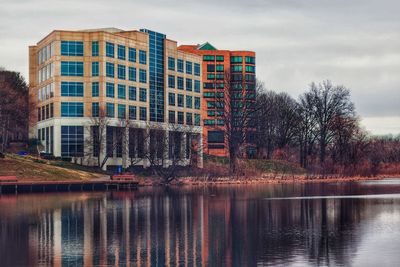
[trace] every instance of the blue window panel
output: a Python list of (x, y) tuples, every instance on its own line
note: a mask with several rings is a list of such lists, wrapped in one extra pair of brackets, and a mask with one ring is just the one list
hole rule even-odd
[(99, 62), (92, 62), (92, 76), (99, 76)]
[(115, 74), (115, 68), (113, 63), (107, 62), (106, 63), (106, 76), (109, 77), (114, 78)]
[(192, 79), (186, 78), (186, 90), (188, 91), (192, 91)]
[(123, 65), (118, 65), (118, 79), (120, 79), (125, 80), (126, 78), (126, 67)]
[(83, 117), (84, 113), (84, 104), (80, 102), (61, 102), (61, 116), (64, 117)]
[(186, 124), (188, 125), (192, 125), (193, 123), (193, 117), (192, 113), (188, 112), (187, 114), (186, 112)]
[(187, 61), (186, 62), (186, 73), (188, 74), (192, 74), (192, 65), (193, 67), (192, 62), (188, 61)]
[(192, 96), (186, 96), (186, 108), (193, 108), (193, 103)]
[(170, 106), (175, 106), (175, 94), (173, 93), (169, 93), (168, 98), (168, 102)]
[(183, 73), (184, 71), (184, 61), (181, 59), (177, 59), (177, 71)]
[(114, 103), (106, 103), (106, 116), (112, 118), (115, 116), (115, 107)]
[(126, 105), (120, 104), (118, 104), (118, 118), (121, 119), (125, 119), (126, 117)]
[(92, 117), (99, 117), (99, 103), (92, 103)]
[(84, 95), (84, 86), (83, 82), (66, 82), (62, 81), (61, 84), (61, 96), (76, 97), (83, 97)]
[(77, 76), (81, 77), (84, 75), (84, 71), (83, 62), (64, 61), (62, 61), (61, 64), (61, 76)]
[(200, 81), (198, 80), (194, 80), (194, 92), (200, 93), (201, 85)]
[(168, 87), (171, 88), (175, 88), (175, 76), (171, 75), (169, 75), (168, 78)]
[(139, 69), (139, 82), (142, 83), (147, 83), (147, 71), (143, 69)]
[(92, 85), (92, 97), (98, 97), (99, 95), (99, 82), (93, 82)]
[(200, 114), (194, 114), (194, 125), (196, 126), (200, 126), (201, 118)]
[(182, 112), (178, 112), (178, 124), (184, 124), (184, 113)]
[(109, 57), (114, 58), (115, 56), (115, 47), (113, 43), (107, 42), (106, 43), (106, 56)]
[(195, 109), (200, 109), (200, 105), (201, 101), (200, 103), (200, 97), (195, 97), (194, 99), (194, 103)]
[(121, 99), (126, 99), (126, 86), (124, 85), (118, 84), (118, 98)]
[(168, 115), (168, 119), (169, 123), (175, 123), (175, 111), (169, 111)]
[(128, 53), (128, 60), (131, 62), (136, 62), (136, 48), (130, 48), (129, 46)]
[(184, 95), (180, 94), (178, 94), (177, 97), (178, 107), (184, 107)]
[(137, 80), (136, 75), (137, 77), (137, 72), (135, 67), (128, 67), (128, 76), (130, 77), (128, 77), (130, 81), (135, 81)]
[(200, 76), (201, 69), (200, 68), (200, 64), (198, 63), (194, 63), (194, 73), (196, 76)]
[(146, 107), (140, 107), (139, 114), (140, 112), (139, 117), (140, 115), (140, 120), (145, 121), (147, 120), (147, 111)]
[(64, 56), (83, 56), (84, 54), (84, 45), (82, 41), (61, 41), (61, 55)]
[(137, 118), (137, 110), (136, 106), (129, 106), (129, 119), (132, 120), (136, 120)]
[(168, 57), (168, 69), (174, 71), (175, 71), (175, 58), (171, 57)]
[(139, 101), (143, 102), (147, 102), (147, 90), (144, 88), (140, 88), (139, 91)]
[(137, 91), (136, 87), (130, 86), (129, 87), (129, 100), (131, 100), (136, 101), (137, 97)]
[(99, 42), (97, 41), (93, 41), (92, 44), (92, 56), (99, 56)]
[(147, 55), (146, 51), (142, 50), (139, 50), (139, 63), (142, 64), (146, 64), (147, 62), (147, 57), (146, 53)]
[(83, 126), (61, 126), (61, 155), (63, 158), (76, 157), (83, 157), (84, 147), (84, 131)]
[(114, 98), (115, 94), (115, 87), (113, 83), (111, 83), (107, 82), (106, 85), (106, 97)]
[(126, 58), (126, 47), (122, 45), (118, 45), (118, 59), (125, 60)]
[(184, 88), (184, 78), (182, 77), (177, 77), (177, 88), (181, 90), (185, 89)]

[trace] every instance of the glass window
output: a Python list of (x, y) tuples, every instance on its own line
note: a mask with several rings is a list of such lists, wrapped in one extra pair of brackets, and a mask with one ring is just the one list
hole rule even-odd
[(114, 58), (115, 52), (114, 44), (109, 42), (106, 42), (106, 56), (109, 57)]
[(186, 78), (186, 90), (188, 91), (192, 91), (192, 79)]
[(184, 71), (184, 64), (182, 59), (177, 59), (177, 71), (183, 73)]
[(186, 62), (186, 73), (188, 74), (192, 74), (192, 65), (193, 67), (192, 62), (188, 61), (187, 61)]
[(132, 62), (136, 62), (136, 48), (129, 48), (128, 51), (129, 61)]
[(216, 57), (216, 61), (218, 61), (219, 62), (224, 61), (224, 56), (222, 55), (217, 55)]
[(214, 61), (215, 59), (216, 58), (212, 55), (204, 55), (203, 57), (203, 61)]
[(211, 64), (208, 64), (207, 67), (207, 72), (214, 72), (215, 70), (215, 65)]
[(111, 83), (107, 82), (106, 85), (106, 97), (114, 98), (115, 94), (115, 88), (113, 83)]
[(216, 121), (217, 125), (221, 125), (219, 126), (224, 125), (224, 120), (222, 119), (217, 119)]
[(137, 110), (136, 106), (129, 106), (129, 119), (132, 120), (136, 120), (137, 116)]
[(170, 101), (168, 101), (170, 106), (175, 106), (175, 94), (173, 93), (169, 93), (169, 95), (168, 100)]
[(139, 63), (142, 64), (146, 64), (147, 62), (147, 60), (146, 51), (142, 50), (139, 50)]
[(140, 120), (145, 121), (147, 120), (147, 111), (146, 107), (140, 107)]
[(61, 64), (61, 76), (83, 76), (84, 72), (83, 62), (64, 61), (62, 61)]
[(168, 69), (174, 71), (175, 71), (175, 58), (171, 57), (168, 57)]
[(200, 64), (198, 63), (194, 63), (194, 73), (196, 76), (200, 76)]
[(194, 114), (194, 122), (195, 126), (200, 126), (200, 123), (201, 119), (200, 114)]
[(231, 70), (233, 72), (242, 72), (243, 68), (242, 69), (242, 65), (232, 65)]
[(122, 104), (118, 104), (118, 118), (121, 119), (125, 119), (126, 117), (126, 105)]
[(177, 97), (178, 107), (184, 107), (184, 95), (180, 94), (178, 94)]
[(194, 99), (194, 103), (195, 109), (200, 109), (200, 97), (195, 97)]
[(92, 117), (99, 117), (99, 103), (92, 103)]
[(118, 98), (121, 99), (126, 99), (126, 86), (124, 85), (118, 84)]
[(92, 62), (92, 76), (99, 76), (99, 62)]
[(118, 45), (118, 59), (125, 60), (126, 58), (126, 47), (122, 45)]
[(63, 82), (62, 80), (61, 85), (61, 96), (79, 97), (83, 97), (84, 95), (84, 86), (83, 82)]
[(186, 99), (186, 108), (193, 108), (193, 103), (192, 96), (188, 96), (187, 94)]
[(99, 56), (99, 42), (97, 41), (92, 41), (92, 56)]
[(195, 80), (194, 83), (194, 92), (200, 93), (200, 89), (201, 85), (199, 80)]
[(130, 82), (131, 81), (136, 81), (137, 71), (136, 73), (136, 68), (134, 67), (128, 67), (128, 73)]
[(120, 79), (125, 80), (126, 78), (126, 67), (123, 65), (118, 65), (118, 79)]
[(204, 121), (204, 125), (215, 125), (215, 120), (211, 119), (205, 119)]
[(255, 64), (255, 57), (247, 56), (245, 58), (245, 62), (249, 64)]
[(188, 112), (186, 114), (186, 124), (188, 125), (192, 125), (193, 123), (193, 117), (192, 113)]
[(215, 108), (215, 103), (216, 102), (211, 101), (207, 102), (207, 108)]
[(215, 89), (215, 84), (213, 83), (204, 83), (203, 86), (205, 89)]
[(184, 124), (184, 113), (179, 111), (178, 112), (178, 124)]
[(171, 75), (168, 75), (168, 87), (171, 88), (175, 88), (175, 76)]
[(140, 88), (139, 91), (139, 101), (144, 102), (148, 101), (147, 100), (147, 92), (146, 88)]
[(217, 73), (215, 76), (216, 80), (224, 80), (225, 79), (224, 74)]
[(83, 156), (84, 144), (84, 131), (83, 126), (61, 126), (61, 156), (65, 158), (70, 157), (81, 157)]
[(143, 69), (139, 69), (139, 82), (142, 83), (147, 83), (147, 71)]
[(106, 103), (106, 116), (109, 117), (113, 118), (115, 115), (115, 107), (114, 103)]
[(61, 116), (64, 117), (83, 117), (84, 113), (84, 104), (79, 102), (61, 102)]
[(247, 65), (245, 67), (245, 71), (251, 73), (255, 73), (255, 66), (251, 66)]
[(215, 92), (204, 92), (203, 95), (204, 98), (214, 98), (215, 96)]
[(242, 56), (231, 56), (230, 60), (232, 64), (233, 63), (242, 63), (243, 59), (242, 60)]
[(136, 87), (130, 86), (129, 87), (129, 100), (130, 100), (136, 101), (137, 97), (136, 99), (137, 92)]
[(184, 81), (183, 77), (177, 77), (177, 88), (183, 90), (184, 88)]
[(99, 95), (99, 82), (92, 82), (92, 97), (98, 97)]
[(175, 111), (169, 111), (168, 115), (168, 119), (169, 123), (175, 123)]
[(217, 65), (216, 66), (216, 71), (219, 72), (223, 72), (224, 70), (224, 65), (219, 64)]
[(83, 56), (84, 54), (84, 45), (82, 41), (61, 41), (61, 55), (64, 56)]
[(114, 64), (109, 62), (106, 62), (106, 76), (109, 77), (114, 78), (115, 73)]

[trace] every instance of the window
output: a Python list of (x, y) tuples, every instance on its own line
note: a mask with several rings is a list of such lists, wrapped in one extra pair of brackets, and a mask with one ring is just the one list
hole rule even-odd
[(210, 101), (208, 102), (207, 103), (207, 108), (215, 108), (215, 102)]
[(171, 75), (168, 75), (168, 87), (171, 88), (175, 88), (175, 76)]
[(218, 64), (220, 65), (216, 65), (216, 71), (219, 72), (223, 72), (224, 70), (224, 65)]
[(126, 58), (126, 47), (122, 45), (118, 45), (118, 59), (125, 60)]
[(177, 77), (177, 88), (183, 90), (184, 88), (184, 81), (183, 77)]
[(183, 67), (184, 69), (183, 60), (181, 59), (177, 59), (177, 71), (183, 73), (184, 71)]
[(99, 42), (97, 41), (93, 41), (92, 44), (92, 56), (99, 56)]
[(186, 78), (186, 90), (188, 91), (192, 91), (192, 79)]
[(61, 102), (61, 116), (64, 117), (83, 117), (84, 109), (84, 104), (79, 102)]
[(192, 125), (193, 123), (193, 117), (192, 113), (188, 113), (190, 112), (186, 113), (186, 124), (188, 125)]
[(114, 64), (109, 62), (106, 62), (106, 76), (109, 77), (114, 78), (115, 72), (114, 68)]
[(193, 108), (193, 103), (192, 96), (186, 96), (186, 108)]
[(82, 157), (83, 155), (84, 141), (83, 126), (61, 126), (61, 156), (65, 158), (70, 157)]
[(168, 119), (169, 123), (175, 123), (175, 111), (169, 111), (168, 115)]
[(99, 103), (92, 103), (92, 117), (99, 117)]
[(142, 64), (146, 64), (147, 60), (146, 51), (142, 50), (139, 50), (139, 63)]
[(147, 111), (146, 107), (140, 107), (139, 114), (140, 112), (140, 120), (145, 121), (147, 120)]
[(215, 110), (208, 110), (207, 112), (207, 116), (211, 117), (215, 116)]
[(84, 73), (83, 62), (64, 61), (62, 61), (61, 64), (61, 76), (83, 76)]
[(136, 87), (130, 86), (129, 87), (129, 100), (131, 100), (136, 101), (137, 97), (136, 98), (137, 92)]
[(222, 119), (217, 119), (216, 124), (222, 126), (220, 125), (224, 125), (224, 120)]
[(121, 119), (125, 119), (126, 117), (126, 106), (122, 104), (118, 104), (118, 118)]
[(215, 92), (204, 92), (203, 95), (204, 98), (214, 98), (215, 96)]
[(231, 63), (242, 63), (242, 56), (232, 56), (230, 59)]
[(224, 61), (224, 56), (222, 55), (217, 55), (216, 57), (216, 61), (220, 62)]
[(219, 98), (224, 98), (224, 92), (216, 92), (216, 97)]
[(210, 126), (211, 125), (215, 125), (215, 120), (211, 119), (205, 119), (204, 121), (204, 125), (206, 125)]
[(128, 53), (129, 61), (132, 62), (136, 62), (136, 49), (134, 48), (130, 48), (128, 49)]
[(203, 57), (203, 61), (214, 61), (215, 59), (216, 58), (212, 55), (204, 55)]
[(61, 85), (61, 96), (78, 97), (83, 97), (84, 95), (84, 86), (83, 82), (63, 82), (62, 80)]
[(193, 66), (192, 62), (188, 61), (186, 61), (186, 73), (188, 74), (192, 74), (192, 68)]
[(99, 76), (99, 62), (92, 62), (92, 76)]
[(61, 41), (61, 55), (64, 56), (83, 56), (84, 52), (84, 46), (82, 41)]
[(194, 63), (194, 73), (196, 76), (200, 76), (200, 64), (198, 63)]
[(178, 105), (178, 107), (184, 107), (184, 96), (182, 94), (178, 94), (177, 96), (178, 100), (177, 99)]
[(246, 81), (251, 82), (255, 82), (255, 75), (247, 74), (245, 76)]
[(201, 85), (199, 80), (195, 80), (194, 83), (194, 92), (200, 93), (200, 89)]
[(126, 86), (124, 85), (118, 84), (118, 98), (121, 99), (126, 99)]
[(224, 74), (219, 74), (219, 73), (215, 75), (216, 80), (224, 80)]
[(207, 79), (210, 80), (214, 80), (215, 78), (215, 74), (213, 73), (208, 73), (207, 75)]
[(200, 123), (201, 119), (200, 114), (194, 114), (194, 125), (196, 126), (200, 126)]
[(171, 57), (168, 57), (168, 69), (174, 71), (175, 71), (175, 58)]
[(207, 72), (214, 72), (215, 70), (215, 65), (211, 64), (208, 64), (207, 67)]
[(169, 93), (168, 98), (168, 102), (170, 106), (175, 106), (175, 94), (173, 93)]
[(255, 73), (255, 66), (251, 66), (247, 65), (245, 67), (245, 71), (251, 73)]
[(233, 72), (242, 72), (243, 68), (242, 65), (232, 65), (231, 69), (232, 71)]
[(208, 143), (224, 143), (224, 132), (222, 131), (208, 131), (208, 135), (207, 140)]
[(114, 44), (109, 42), (106, 42), (106, 56), (109, 57), (114, 58), (115, 49), (114, 48)]
[(194, 99), (194, 103), (195, 109), (200, 109), (200, 97), (195, 97)]
[(249, 64), (255, 64), (255, 57), (247, 56), (245, 58), (245, 62)]
[(147, 100), (147, 93), (146, 88), (140, 88), (139, 91), (139, 101), (144, 102), (148, 101)]
[(179, 111), (178, 112), (178, 124), (184, 124), (184, 113)]
[(136, 106), (129, 106), (129, 119), (132, 120), (136, 120), (137, 116), (137, 111)]
[(106, 97), (114, 98), (115, 94), (115, 88), (113, 83), (111, 83), (107, 82), (106, 85)]
[(114, 117), (115, 113), (115, 107), (114, 103), (106, 103), (106, 116), (108, 117), (112, 117), (110, 118)]
[(126, 78), (126, 67), (123, 65), (118, 65), (118, 79), (120, 79), (125, 80)]
[(134, 67), (128, 67), (128, 72), (129, 80), (132, 81), (136, 81), (136, 74), (137, 76), (136, 68)]
[(139, 69), (139, 82), (142, 83), (147, 83), (147, 71), (143, 69)]
[(93, 82), (92, 85), (92, 97), (98, 97), (99, 95), (99, 82)]
[(215, 84), (213, 83), (206, 83), (206, 81), (203, 85), (204, 88), (207, 89), (215, 89)]

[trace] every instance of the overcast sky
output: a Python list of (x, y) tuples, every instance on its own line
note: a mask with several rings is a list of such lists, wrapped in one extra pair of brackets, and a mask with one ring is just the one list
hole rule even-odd
[(254, 50), (257, 54), (257, 75), (260, 80), (264, 81), (268, 89), (287, 92), (295, 98), (307, 89), (312, 81), (319, 82), (328, 78), (335, 84), (344, 85), (351, 89), (352, 97), (364, 126), (374, 134), (400, 133), (400, 0), (394, 0), (230, 0), (173, 0), (169, 1), (155, 0), (138, 1), (134, 0), (111, 1), (107, 0), (70, 0), (66, 1), (50, 0), (0, 0), (0, 66), (20, 72), (28, 78), (28, 46), (34, 44), (54, 29), (69, 29), (73, 30), (89, 28), (116, 27), (124, 30), (146, 28), (165, 33), (169, 39), (177, 40), (179, 44), (201, 43), (208, 41), (219, 49)]

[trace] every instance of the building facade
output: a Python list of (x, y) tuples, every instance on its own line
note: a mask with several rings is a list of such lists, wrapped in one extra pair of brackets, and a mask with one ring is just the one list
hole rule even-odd
[(202, 167), (202, 130), (201, 107), (202, 85), (201, 56), (189, 51), (178, 50), (176, 41), (167, 39), (166, 35), (145, 29), (138, 31), (125, 31), (113, 28), (102, 29), (75, 31), (53, 31), (34, 46), (29, 46), (29, 70), (30, 92), (37, 111), (31, 117), (30, 136), (40, 139), (45, 152), (61, 158), (70, 158), (83, 164), (92, 165), (111, 166), (122, 165), (126, 167), (133, 165), (149, 166), (153, 159), (165, 166), (171, 165), (177, 158), (180, 165), (186, 165), (195, 160)]
[[(255, 107), (256, 87), (255, 60), (255, 52), (249, 51), (239, 51), (219, 50), (210, 44), (206, 43), (202, 45), (183, 45), (178, 47), (178, 50), (197, 54), (202, 57), (203, 97), (202, 105), (203, 133), (203, 152), (210, 155), (221, 156), (229, 156), (226, 121), (226, 104), (234, 105), (235, 101), (239, 109), (250, 108)], [(243, 156), (252, 157), (255, 153), (253, 141), (251, 125), (249, 125), (244, 146)]]

